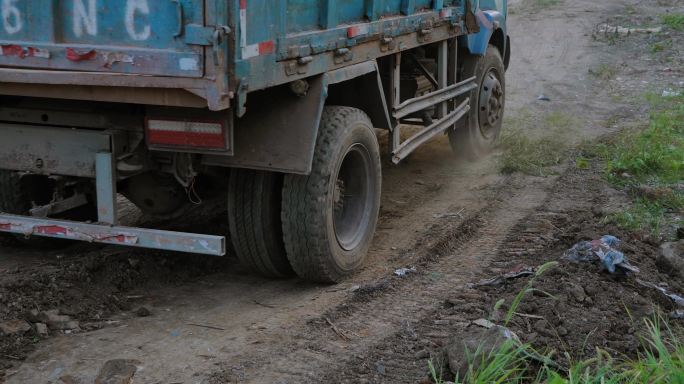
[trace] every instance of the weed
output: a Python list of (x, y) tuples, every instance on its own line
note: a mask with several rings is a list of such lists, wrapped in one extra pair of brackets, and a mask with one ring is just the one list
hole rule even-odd
[(664, 40), (657, 42), (653, 43), (650, 48), (652, 53), (658, 53), (663, 52), (669, 50), (673, 47), (673, 43), (672, 39), (666, 39), (668, 40)]
[(605, 80), (603, 81), (611, 80), (619, 73), (618, 69), (614, 66), (606, 64), (601, 64), (595, 69), (590, 69), (589, 72), (591, 74), (595, 77), (600, 80)]
[(509, 324), (516, 312), (522, 301), (526, 295), (535, 291), (533, 287), (534, 281), (548, 270), (553, 268), (557, 266), (559, 262), (549, 262), (539, 267), (535, 274), (528, 282), (524, 289), (519, 292), (514, 299), (505, 317), (504, 324), (506, 327)]
[(673, 13), (662, 16), (661, 21), (667, 28), (679, 31), (684, 31), (684, 14), (680, 13)]

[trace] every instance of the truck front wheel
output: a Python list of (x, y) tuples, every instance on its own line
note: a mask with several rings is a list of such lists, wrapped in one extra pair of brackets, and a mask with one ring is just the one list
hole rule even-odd
[(499, 51), (495, 46), (489, 45), (486, 54), (482, 56), (469, 55), (464, 58), (462, 78), (466, 79), (476, 75), (477, 87), (470, 93), (470, 112), (466, 117), (457, 123), (454, 129), (449, 132), (449, 139), (452, 147), (457, 156), (461, 156), (473, 161), (491, 152), (494, 148), (501, 132), (505, 102), (505, 70), (503, 60)]
[(286, 175), (284, 180), (282, 218), (285, 248), (292, 267), (299, 276), (308, 280), (323, 282), (336, 282), (356, 270), (364, 261), (372, 240), (378, 219), (381, 190), (381, 162), (378, 142), (371, 121), (365, 113), (355, 108), (331, 106), (324, 109), (315, 149), (312, 170), (309, 176), (295, 175)]

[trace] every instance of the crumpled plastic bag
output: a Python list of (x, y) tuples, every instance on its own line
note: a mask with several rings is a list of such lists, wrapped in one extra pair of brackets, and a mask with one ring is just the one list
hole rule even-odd
[(639, 272), (638, 268), (630, 265), (623, 253), (618, 250), (621, 242), (617, 237), (610, 235), (605, 235), (599, 239), (590, 241), (581, 241), (565, 252), (562, 257), (563, 259), (575, 262), (600, 262), (604, 269), (613, 275), (619, 270), (623, 273), (627, 271), (632, 272)]

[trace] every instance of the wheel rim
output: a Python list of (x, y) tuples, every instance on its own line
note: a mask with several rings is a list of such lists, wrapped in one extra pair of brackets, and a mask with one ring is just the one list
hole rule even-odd
[(497, 125), (502, 118), (504, 102), (504, 91), (496, 69), (492, 69), (485, 74), (481, 87), (479, 101), (479, 123), (481, 132), (484, 137), (489, 139), (496, 135), (497, 129)]
[(367, 148), (361, 144), (354, 144), (348, 150), (343, 159), (337, 172), (333, 198), (333, 219), (336, 239), (341, 248), (347, 251), (351, 251), (358, 247), (362, 242), (367, 233), (371, 216), (370, 214), (374, 192), (374, 188), (372, 175), (371, 156)]

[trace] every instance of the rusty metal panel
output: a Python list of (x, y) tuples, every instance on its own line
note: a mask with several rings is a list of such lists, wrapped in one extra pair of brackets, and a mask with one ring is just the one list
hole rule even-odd
[(82, 177), (95, 177), (95, 160), (97, 152), (111, 152), (111, 136), (105, 133), (86, 130), (77, 130), (54, 127), (44, 127), (24, 125), (0, 123), (0, 168), (48, 175), (53, 174)]
[(310, 172), (318, 128), (326, 96), (325, 76), (318, 76), (310, 79), (308, 92), (303, 96), (299, 96), (292, 92), (289, 86), (285, 85), (250, 95), (245, 117), (234, 121), (234, 156), (206, 155), (203, 159), (204, 164), (260, 169), (302, 174), (306, 174)]

